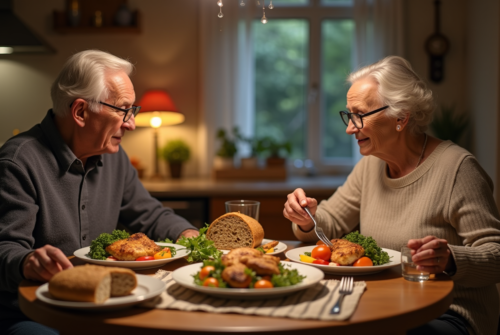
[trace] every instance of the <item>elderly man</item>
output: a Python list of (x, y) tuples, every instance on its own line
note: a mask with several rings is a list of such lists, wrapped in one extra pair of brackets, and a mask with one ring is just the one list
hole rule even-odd
[(55, 274), (72, 266), (67, 257), (79, 248), (90, 246), (92, 240), (104, 232), (110, 233), (120, 222), (133, 231), (140, 231), (155, 239), (177, 239), (181, 236), (189, 237), (199, 235), (195, 227), (153, 198), (144, 189), (120, 144), (125, 132), (135, 130), (134, 117), (141, 107), (133, 105), (136, 96), (129, 76), (133, 68), (132, 63), (102, 51), (88, 50), (73, 55), (67, 62), (52, 86), (51, 93), (53, 105), (41, 123), (7, 141), (0, 151), (0, 329), (8, 332), (38, 334), (54, 332), (50, 329), (24, 318), (17, 305), (17, 285), (24, 279), (39, 281), (47, 281)]

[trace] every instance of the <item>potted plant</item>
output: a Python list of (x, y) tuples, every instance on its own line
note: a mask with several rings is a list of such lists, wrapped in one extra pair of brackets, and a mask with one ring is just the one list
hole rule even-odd
[[(234, 157), (237, 152), (236, 139), (236, 135), (234, 139), (230, 139), (228, 135), (224, 129), (219, 129), (217, 133), (217, 139), (221, 141), (221, 145), (219, 149), (216, 153), (216, 158), (214, 162), (215, 168), (222, 169), (228, 169), (233, 168), (234, 164)], [(232, 129), (234, 134), (239, 134), (237, 127)]]
[(172, 140), (167, 142), (165, 146), (161, 149), (161, 154), (164, 160), (168, 163), (170, 170), (170, 174), (172, 178), (179, 179), (182, 173), (182, 167), (183, 163), (189, 160), (190, 156), (190, 149), (188, 145), (182, 140)]
[(267, 152), (268, 156), (266, 160), (266, 166), (280, 166), (284, 165), (286, 160), (283, 156), (291, 154), (292, 149), (290, 141), (279, 141), (273, 138), (268, 136), (259, 141), (258, 146), (258, 150), (263, 152)]
[(467, 133), (469, 128), (469, 120), (468, 116), (464, 113), (455, 113), (455, 106), (441, 106), (441, 110), (436, 115), (433, 121), (430, 126), (435, 136), (442, 140), (450, 140), (458, 145), (461, 138), (462, 140), (463, 135)]

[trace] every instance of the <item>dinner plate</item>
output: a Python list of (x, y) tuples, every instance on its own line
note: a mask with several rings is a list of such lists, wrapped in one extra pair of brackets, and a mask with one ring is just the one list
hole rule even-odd
[(326, 273), (330, 274), (345, 275), (364, 275), (373, 274), (384, 270), (392, 267), (400, 265), (401, 260), (400, 252), (394, 250), (382, 248), (382, 250), (387, 252), (390, 258), (390, 262), (382, 265), (372, 266), (357, 267), (349, 266), (338, 266), (322, 265), (310, 263), (307, 263), (300, 261), (300, 254), (304, 254), (304, 252), (310, 252), (317, 246), (307, 246), (290, 250), (284, 255), (293, 262), (297, 262), (301, 264), (306, 264), (321, 270)]
[(316, 284), (325, 277), (322, 271), (306, 265), (295, 263), (282, 261), (281, 264), (286, 268), (293, 269), (297, 269), (300, 275), (306, 276), (301, 283), (291, 286), (266, 289), (234, 288), (219, 288), (199, 286), (194, 283), (193, 275), (200, 271), (204, 264), (198, 263), (182, 267), (173, 272), (173, 279), (180, 285), (189, 289), (220, 298), (235, 299), (250, 299), (273, 298), (282, 296), (305, 289)]
[[(278, 241), (279, 242), (277, 246), (275, 247), (273, 252), (271, 253), (265, 253), (268, 255), (274, 255), (279, 254), (283, 252), (287, 249), (287, 245), (283, 243)], [(267, 239), (263, 239), (261, 245), (274, 241), (276, 241), (277, 240)], [(230, 250), (220, 250), (224, 253), (222, 254), (226, 254), (230, 252)]]
[(116, 261), (98, 260), (90, 258), (88, 254), (90, 251), (90, 247), (87, 247), (79, 249), (74, 252), (74, 256), (86, 262), (99, 265), (106, 266), (121, 267), (128, 268), (136, 270), (141, 270), (160, 267), (167, 263), (171, 262), (175, 260), (183, 257), (189, 254), (189, 251), (183, 246), (176, 244), (169, 243), (155, 242), (158, 246), (170, 246), (175, 247), (177, 251), (176, 255), (171, 258), (154, 260), (148, 261)]
[(36, 297), (42, 301), (53, 306), (82, 310), (97, 311), (122, 309), (139, 303), (146, 300), (157, 296), (165, 290), (166, 286), (164, 282), (151, 276), (136, 274), (138, 285), (132, 292), (130, 295), (121, 297), (111, 297), (102, 304), (98, 304), (90, 302), (80, 302), (66, 301), (55, 299), (50, 293), (48, 289), (48, 283), (41, 285), (36, 291)]

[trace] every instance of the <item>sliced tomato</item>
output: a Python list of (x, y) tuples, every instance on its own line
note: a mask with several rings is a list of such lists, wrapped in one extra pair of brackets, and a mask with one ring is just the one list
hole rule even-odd
[(137, 258), (136, 261), (149, 261), (154, 260), (154, 256), (144, 256)]
[(329, 265), (330, 264), (329, 262), (322, 259), (317, 259), (313, 261), (313, 264), (325, 265)]

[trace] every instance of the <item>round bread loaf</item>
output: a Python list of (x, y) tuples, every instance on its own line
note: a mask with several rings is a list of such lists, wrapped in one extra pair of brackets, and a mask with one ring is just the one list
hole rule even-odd
[(82, 266), (77, 266), (73, 268), (62, 271), (53, 276), (48, 285), (49, 293), (58, 300), (101, 303), (105, 302), (110, 296), (121, 296), (128, 295), (137, 286), (137, 282), (135, 274), (132, 270), (123, 268), (111, 268), (89, 264)]
[(207, 239), (214, 241), (215, 248), (226, 250), (243, 247), (247, 247), (254, 248), (260, 245), (264, 237), (264, 230), (258, 221), (246, 215), (236, 212), (231, 212), (223, 215), (212, 222), (207, 232)]

